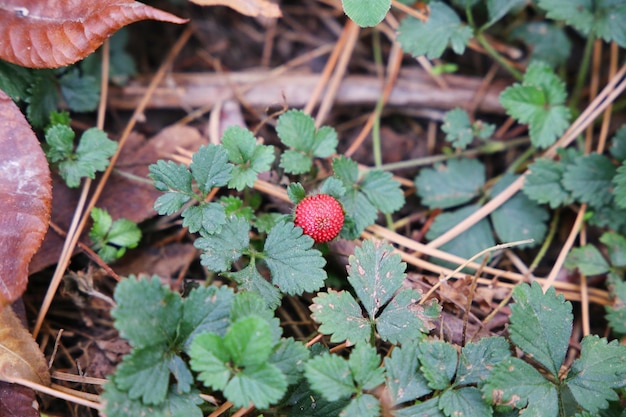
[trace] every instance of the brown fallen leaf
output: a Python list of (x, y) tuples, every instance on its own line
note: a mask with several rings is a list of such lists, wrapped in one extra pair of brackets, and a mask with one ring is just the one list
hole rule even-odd
[(28, 279), (28, 263), (39, 248), (47, 230), (50, 217), (52, 192), (51, 187), (51, 179), (47, 161), (36, 137), (20, 110), (6, 94), (0, 90), (0, 309), (18, 299), (24, 292)]
[(11, 307), (6, 307), (0, 313), (0, 379), (7, 382), (11, 382), (17, 378), (24, 379), (46, 386), (50, 385), (50, 377), (45, 358), (40, 350), (38, 345), (31, 335), (24, 327), (13, 311)]
[(18, 65), (35, 68), (54, 68), (74, 63), (92, 53), (110, 36), (120, 28), (134, 22), (150, 19), (181, 24), (187, 21), (171, 14), (132, 0), (0, 0), (0, 58)]
[(227, 6), (244, 15), (256, 17), (262, 16), (265, 17), (281, 17), (282, 14), (278, 5), (266, 0), (190, 0), (194, 3), (204, 6)]

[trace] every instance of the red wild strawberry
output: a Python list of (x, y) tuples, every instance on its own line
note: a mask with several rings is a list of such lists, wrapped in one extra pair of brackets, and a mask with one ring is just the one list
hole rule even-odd
[(325, 194), (318, 194), (307, 197), (300, 201), (296, 207), (295, 214), (295, 225), (301, 227), (304, 233), (312, 237), (316, 243), (320, 243), (330, 241), (338, 235), (344, 224), (344, 213), (341, 204), (332, 196)]

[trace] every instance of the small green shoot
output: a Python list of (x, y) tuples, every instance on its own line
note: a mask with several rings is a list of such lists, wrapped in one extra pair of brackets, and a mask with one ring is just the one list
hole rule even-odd
[(109, 213), (106, 210), (95, 207), (92, 211), (91, 216), (93, 224), (88, 235), (92, 241), (92, 247), (106, 264), (112, 262), (122, 257), (128, 249), (136, 248), (141, 238), (141, 231), (135, 222), (124, 218), (113, 221)]

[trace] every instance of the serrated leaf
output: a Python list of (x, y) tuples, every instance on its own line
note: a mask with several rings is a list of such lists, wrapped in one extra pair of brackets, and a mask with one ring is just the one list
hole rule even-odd
[(414, 417), (418, 416), (439, 417), (447, 417), (440, 410), (438, 404), (440, 397), (434, 397), (425, 401), (412, 406), (400, 409), (394, 412), (394, 417)]
[(529, 364), (513, 356), (496, 365), (482, 389), (485, 400), (494, 405), (523, 409), (524, 417), (556, 417), (559, 411), (558, 402), (558, 395), (556, 387)]
[(468, 113), (464, 110), (460, 108), (456, 108), (445, 113), (443, 123), (441, 127), (442, 131), (446, 134), (446, 141), (450, 142), (454, 147), (464, 149), (471, 143), (474, 138), (474, 134), (472, 128)]
[(269, 326), (272, 339), (274, 344), (278, 343), (282, 334), (282, 330), (279, 319), (275, 317), (273, 310), (267, 308), (265, 301), (257, 294), (249, 292), (237, 292), (231, 311), (231, 322), (234, 322), (246, 317), (252, 316), (262, 318)]
[(346, 224), (349, 218), (353, 220), (354, 230), (352, 230), (350, 235), (344, 235), (343, 229), (340, 236), (349, 239), (354, 239), (358, 237), (365, 228), (374, 223), (377, 217), (377, 211), (373, 204), (369, 201), (365, 195), (356, 188), (349, 188), (344, 196), (339, 199), (346, 213)]
[(308, 156), (298, 151), (292, 150), (285, 150), (281, 156), (280, 168), (281, 167), (287, 172), (293, 174), (304, 174), (310, 171), (312, 167), (312, 159)]
[(303, 186), (299, 183), (291, 183), (287, 188), (287, 194), (289, 198), (293, 204), (297, 204), (306, 197), (306, 192)]
[(312, 390), (305, 378), (292, 390), (290, 390), (290, 394), (285, 401), (291, 408), (288, 414), (289, 417), (337, 417), (342, 409), (351, 401), (345, 398), (335, 401), (328, 401), (323, 396)]
[(14, 102), (18, 103), (27, 100), (29, 87), (32, 84), (35, 70), (29, 68), (25, 68), (5, 61), (0, 61), (0, 89), (6, 93)]
[(231, 178), (232, 164), (228, 163), (228, 152), (221, 146), (210, 144), (201, 147), (193, 154), (190, 168), (192, 176), (198, 185), (200, 191), (205, 197), (213, 188), (225, 186)]
[(230, 270), (232, 263), (239, 259), (243, 254), (245, 250), (249, 248), (249, 238), (250, 226), (247, 220), (238, 216), (234, 216), (226, 220), (218, 233), (198, 238), (194, 243), (195, 247), (203, 251), (201, 255), (201, 263), (209, 269), (216, 272), (222, 272)]
[(531, 59), (546, 62), (553, 68), (566, 63), (570, 55), (572, 47), (571, 42), (563, 28), (555, 24), (543, 21), (526, 22), (512, 29), (510, 37), (521, 40), (529, 47)]
[(582, 274), (592, 276), (606, 273), (609, 269), (609, 265), (598, 249), (593, 244), (587, 244), (587, 245), (577, 248), (572, 249), (565, 260), (564, 266), (568, 269), (573, 270), (577, 268)]
[(615, 196), (615, 201), (616, 205), (623, 209), (626, 209), (626, 165), (622, 165), (615, 170), (615, 175), (611, 182), (615, 185), (613, 192)]
[(222, 337), (213, 333), (201, 333), (192, 341), (189, 351), (191, 369), (198, 373), (198, 379), (203, 382), (205, 386), (220, 390), (225, 388), (229, 380), (231, 373), (228, 363), (230, 359), (229, 353), (224, 344)]
[(229, 278), (233, 279), (237, 282), (239, 291), (250, 291), (259, 295), (265, 300), (267, 307), (273, 310), (277, 308), (280, 304), (282, 296), (279, 290), (264, 278), (258, 271), (254, 263), (251, 262), (248, 266), (241, 270), (236, 272), (231, 272), (224, 274)]
[(107, 382), (104, 386), (104, 391), (101, 395), (104, 400), (105, 406), (104, 412), (109, 416), (124, 417), (142, 416), (159, 417), (202, 417), (202, 412), (198, 406), (202, 401), (196, 390), (186, 394), (182, 394), (177, 392), (171, 387), (164, 402), (157, 405), (148, 405), (144, 404), (139, 400), (134, 400), (129, 397), (127, 392), (123, 392), (118, 389), (113, 382)]
[(169, 360), (160, 349), (148, 347), (135, 349), (120, 363), (115, 373), (114, 378), (115, 384), (121, 389), (127, 391), (130, 399), (139, 399), (145, 404), (161, 404), (165, 399), (167, 394), (169, 383), (169, 373), (168, 364)]
[(384, 213), (391, 213), (401, 208), (404, 204), (404, 196), (400, 187), (400, 183), (392, 178), (393, 177), (391, 173), (378, 170), (371, 170), (366, 173), (361, 181), (360, 188), (372, 205)]
[(25, 98), (28, 103), (26, 114), (29, 121), (35, 127), (44, 127), (47, 123), (50, 112), (57, 110), (59, 99), (57, 84), (53, 71), (46, 69), (42, 69), (33, 73), (32, 81), (28, 90), (28, 97)]
[(231, 178), (228, 183), (229, 188), (233, 188), (240, 191), (247, 187), (252, 187), (257, 178), (259, 173), (269, 170), (274, 160), (274, 150), (273, 146), (269, 146), (257, 144), (254, 135), (249, 130), (236, 126), (232, 126), (225, 130), (222, 139), (222, 144), (228, 153), (229, 160), (235, 165), (231, 173)]
[(342, 181), (335, 177), (330, 177), (325, 180), (320, 188), (320, 193), (327, 194), (332, 196), (338, 199), (342, 197), (346, 193), (346, 189)]
[(344, 408), (340, 414), (341, 417), (361, 416), (364, 417), (376, 417), (380, 416), (380, 404), (377, 398), (369, 394), (363, 394), (352, 399), (348, 405)]
[(187, 202), (194, 194), (192, 188), (192, 179), (191, 174), (187, 168), (172, 161), (166, 161), (160, 160), (156, 164), (149, 165), (149, 177), (154, 181), (155, 189), (167, 193), (157, 199), (154, 205), (155, 211), (162, 215), (170, 215), (182, 208), (183, 204)]
[(312, 312), (312, 318), (317, 322), (321, 324), (318, 330), (321, 333), (331, 335), (331, 342), (338, 343), (345, 341), (350, 345), (365, 341), (369, 341), (372, 335), (371, 322), (364, 317), (361, 308), (351, 294), (345, 291), (337, 292), (330, 289), (327, 293), (319, 293), (313, 300), (313, 304), (309, 307)]
[(531, 286), (524, 284), (516, 286), (513, 292), (515, 303), (511, 305), (511, 310), (509, 332), (511, 340), (524, 352), (546, 368), (549, 372), (557, 376), (566, 354), (572, 329), (573, 316), (571, 304), (561, 295), (557, 295), (554, 287), (548, 288), (545, 294), (538, 282), (533, 282)]
[(144, 278), (137, 280), (132, 276), (117, 283), (114, 296), (117, 306), (110, 312), (115, 320), (115, 326), (119, 331), (121, 336), (126, 339), (136, 348), (171, 344), (175, 340), (178, 324), (182, 316), (182, 301), (179, 295), (172, 292), (166, 287), (161, 284), (160, 279), (156, 276), (149, 280)]
[(396, 405), (404, 402), (411, 401), (429, 394), (433, 390), (428, 386), (428, 382), (422, 374), (418, 372), (419, 362), (418, 358), (416, 354), (417, 348), (416, 344), (409, 343), (400, 347), (394, 348), (390, 356), (385, 357), (384, 362), (388, 388), (391, 396), (392, 404)]
[(100, 81), (95, 77), (89, 74), (81, 73), (79, 69), (75, 67), (59, 78), (60, 89), (63, 97), (71, 110), (77, 112), (88, 112), (93, 111), (97, 108), (100, 96)]
[(55, 163), (63, 160), (69, 158), (73, 151), (74, 147), (74, 143), (73, 143), (75, 135), (74, 131), (69, 126), (57, 124), (59, 125), (54, 125), (46, 129), (45, 138), (47, 144), (46, 155), (47, 158), (50, 163)]
[(349, 397), (356, 392), (351, 373), (347, 361), (336, 355), (324, 354), (315, 357), (308, 361), (305, 366), (305, 376), (311, 387), (329, 401), (336, 401), (343, 398)]
[(617, 131), (611, 140), (611, 144), (609, 150), (613, 157), (623, 163), (626, 159), (626, 123)]
[(181, 216), (183, 219), (183, 226), (188, 228), (191, 233), (195, 233), (200, 232), (201, 235), (206, 235), (215, 233), (220, 231), (222, 226), (227, 222), (224, 208), (221, 204), (214, 202), (207, 203), (203, 202), (198, 205), (188, 207), (182, 212)]
[(279, 345), (272, 354), (269, 359), (268, 362), (276, 366), (285, 376), (288, 385), (292, 385), (300, 381), (303, 376), (304, 366), (309, 357), (309, 350), (302, 342), (296, 341), (292, 338), (285, 339), (282, 339)]
[(289, 222), (284, 222), (276, 225), (268, 234), (264, 247), (264, 260), (272, 274), (272, 282), (284, 293), (292, 295), (315, 291), (322, 287), (327, 274), (323, 268), (326, 262), (319, 251), (313, 248), (313, 239), (302, 233), (302, 229)]
[(626, 266), (626, 237), (620, 234), (613, 232), (605, 232), (599, 239), (607, 248), (608, 253), (611, 266), (616, 267), (622, 267)]
[(241, 367), (256, 366), (265, 363), (271, 354), (273, 343), (269, 325), (264, 319), (254, 316), (249, 316), (240, 319), (233, 323), (229, 328), (224, 338), (224, 346), (227, 350), (234, 364)]
[(500, 94), (500, 102), (510, 116), (522, 123), (528, 124), (531, 141), (537, 148), (545, 148), (553, 144), (569, 125), (570, 113), (568, 108), (563, 105), (566, 97), (565, 83), (559, 78), (547, 64), (535, 60), (528, 67), (522, 84), (517, 83), (509, 87)]
[(440, 308), (437, 303), (428, 303), (425, 305), (417, 305), (417, 301), (422, 297), (418, 291), (411, 289), (406, 289), (397, 293), (385, 308), (376, 320), (376, 327), (381, 339), (395, 344), (399, 343), (404, 344), (413, 341), (423, 339), (428, 332), (434, 328), (433, 321), (439, 316)]
[(390, 8), (391, 4), (391, 0), (342, 0), (342, 4), (345, 14), (361, 27), (371, 27), (376, 25), (383, 20)]
[(237, 373), (229, 382), (224, 390), (225, 397), (237, 407), (246, 407), (251, 403), (257, 408), (261, 409), (266, 408), (271, 404), (276, 402), (282, 398), (287, 388), (287, 383), (285, 377), (278, 368), (270, 364), (265, 363), (244, 368), (242, 372)]
[(115, 221), (112, 224), (108, 234), (108, 243), (118, 246), (129, 248), (135, 248), (141, 238), (141, 231), (135, 222), (128, 219), (123, 218)]
[(491, 407), (483, 401), (481, 392), (478, 388), (472, 387), (464, 387), (459, 389), (450, 389), (445, 391), (441, 396), (439, 402), (440, 409), (448, 416), (486, 417), (492, 416), (493, 411)]
[(462, 54), (472, 35), (472, 29), (468, 26), (463, 24), (454, 10), (442, 2), (433, 0), (430, 4), (430, 15), (426, 23), (412, 17), (405, 18), (398, 29), (398, 39), (404, 50), (415, 56), (425, 55), (430, 59), (440, 58), (449, 44), (456, 54)]
[(487, 7), (489, 18), (489, 24), (492, 24), (496, 22), (506, 15), (511, 9), (524, 5), (526, 1), (524, 0), (487, 0)]
[(373, 389), (384, 382), (384, 368), (380, 366), (382, 360), (377, 353), (375, 348), (366, 344), (358, 344), (352, 351), (348, 360), (348, 364), (354, 381), (358, 386), (365, 390), (369, 390)]
[[(510, 242), (528, 239), (533, 239), (535, 242), (520, 246), (523, 247), (532, 247), (542, 242), (545, 236), (547, 229), (546, 221), (550, 218), (549, 213), (543, 208), (539, 206), (525, 195), (521, 193), (517, 193), (494, 211), (490, 216), (495, 231), (502, 242)], [(506, 174), (500, 180), (492, 189), (492, 194), (494, 198), (518, 178), (518, 176), (510, 174)]]
[(620, 334), (626, 334), (626, 283), (621, 277), (613, 275), (609, 275), (610, 283), (609, 289), (613, 300), (613, 306), (605, 306), (607, 313), (605, 317), (613, 331)]
[(549, 204), (552, 209), (571, 203), (572, 199), (571, 193), (565, 189), (562, 183), (562, 178), (565, 171), (565, 166), (562, 162), (558, 162), (550, 159), (538, 159), (529, 166), (530, 173), (525, 178), (523, 188), (524, 193), (532, 200), (542, 204)]
[(347, 189), (351, 188), (358, 180), (359, 171), (358, 170), (358, 164), (354, 161), (344, 156), (340, 156), (340, 157), (333, 159), (333, 170), (335, 177), (341, 180), (346, 188)]
[(380, 308), (388, 302), (394, 294), (401, 286), (405, 276), (406, 263), (401, 262), (399, 254), (393, 254), (393, 246), (380, 241), (365, 240), (361, 247), (355, 248), (354, 254), (349, 257), (348, 279), (358, 297), (368, 313), (372, 321), (378, 313)]
[(573, 364), (566, 380), (566, 384), (579, 404), (588, 411), (595, 413), (608, 407), (608, 401), (618, 400), (618, 394), (613, 390), (626, 386), (626, 346), (619, 345), (616, 340), (608, 344), (606, 339), (593, 335), (583, 337), (580, 356)]
[(457, 360), (457, 353), (453, 346), (445, 342), (438, 340), (428, 340), (421, 343), (417, 346), (417, 352), (420, 363), (420, 370), (428, 382), (428, 386), (433, 389), (440, 390), (447, 388), (451, 382), (456, 370)]
[(90, 230), (90, 239), (95, 241), (96, 240), (105, 238), (113, 223), (112, 217), (110, 215), (106, 210), (96, 207), (94, 207), (91, 212), (91, 216), (93, 223), (92, 227)]
[(415, 180), (416, 190), (417, 194), (421, 197), (422, 203), (430, 208), (448, 208), (460, 205), (468, 202), (472, 199), (477, 196), (485, 181), (485, 170), (483, 165), (478, 159), (461, 159), (449, 161), (447, 164), (438, 164), (432, 169), (422, 169)]
[(460, 385), (481, 384), (489, 375), (494, 367), (499, 363), (511, 356), (509, 345), (504, 337), (493, 337), (483, 338), (476, 342), (466, 344), (462, 349), (456, 376), (455, 383)]
[(109, 159), (115, 152), (117, 148), (117, 143), (107, 138), (106, 133), (99, 129), (95, 128), (90, 128), (84, 132), (75, 151), (74, 156), (59, 163), (58, 168), (60, 174), (70, 188), (78, 187), (82, 178), (86, 177), (94, 179), (96, 172), (105, 170), (109, 163)]
[(613, 165), (608, 157), (593, 152), (592, 154), (579, 156), (572, 164), (567, 166), (563, 178), (563, 184), (572, 194), (578, 201), (591, 204), (593, 206), (600, 206), (609, 202), (612, 196), (611, 192), (612, 182), (616, 172), (615, 166)]
[(183, 308), (183, 314), (180, 326), (180, 332), (181, 338), (186, 349), (188, 349), (196, 336), (201, 333), (208, 332), (223, 336), (225, 333), (230, 323), (230, 310), (233, 304), (234, 298), (234, 293), (232, 289), (226, 286), (217, 287), (215, 286), (199, 287), (191, 291), (188, 296), (184, 299)]

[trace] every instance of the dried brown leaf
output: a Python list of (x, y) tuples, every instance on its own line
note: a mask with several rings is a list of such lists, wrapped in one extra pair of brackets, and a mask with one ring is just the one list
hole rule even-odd
[(50, 385), (50, 376), (45, 359), (36, 342), (31, 335), (24, 327), (13, 311), (11, 307), (5, 307), (0, 313), (0, 378), (5, 381), (10, 382), (17, 378), (25, 379), (43, 385)]
[(190, 0), (194, 3), (204, 6), (227, 6), (242, 14), (249, 16), (257, 17), (261, 16), (266, 17), (281, 17), (282, 14), (278, 5), (266, 0)]
[(50, 217), (52, 192), (51, 187), (51, 179), (47, 161), (36, 137), (20, 110), (6, 94), (0, 90), (0, 308), (13, 302), (23, 294), (28, 280), (28, 265), (33, 255), (39, 248), (47, 230)]
[(124, 26), (137, 21), (151, 19), (181, 24), (187, 21), (171, 14), (132, 0), (0, 0), (0, 58), (21, 66), (37, 68), (52, 68), (67, 65), (82, 59), (97, 49), (113, 33)]

